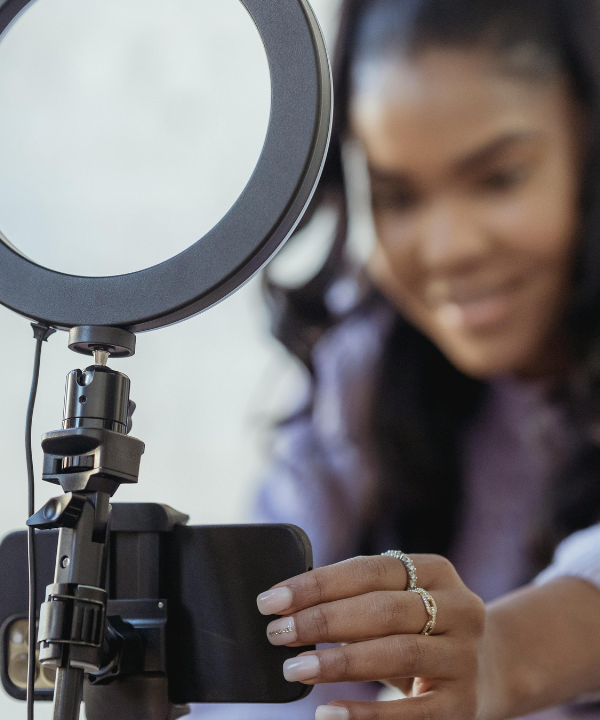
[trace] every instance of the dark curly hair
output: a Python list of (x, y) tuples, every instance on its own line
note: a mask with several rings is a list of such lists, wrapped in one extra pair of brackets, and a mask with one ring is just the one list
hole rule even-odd
[[(539, 521), (535, 552), (538, 567), (548, 562), (557, 543), (567, 535), (600, 520), (600, 250), (600, 26), (596, 0), (344, 0), (333, 68), (336, 102), (332, 143), (320, 187), (307, 216), (308, 221), (324, 203), (337, 209), (337, 229), (328, 258), (316, 276), (300, 288), (286, 289), (267, 279), (265, 284), (276, 336), (310, 368), (313, 344), (330, 328), (344, 319), (329, 310), (325, 295), (335, 281), (353, 270), (347, 258), (348, 210), (342, 158), (343, 143), (348, 134), (348, 110), (354, 64), (379, 53), (415, 54), (428, 44), (463, 47), (483, 42), (501, 54), (524, 44), (537, 50), (530, 72), (565, 72), (588, 114), (592, 130), (581, 206), (582, 226), (573, 281), (572, 303), (566, 320), (572, 342), (571, 364), (560, 389), (560, 400), (572, 418), (579, 442), (572, 462), (558, 474), (547, 493)], [(448, 553), (459, 518), (461, 491), (458, 445), (459, 432), (478, 407), (486, 386), (454, 368), (435, 346), (398, 314), (388, 335), (380, 361), (371, 420), (372, 440), (376, 448), (380, 486), (379, 513), (372, 526), (392, 523), (403, 546), (417, 552)]]

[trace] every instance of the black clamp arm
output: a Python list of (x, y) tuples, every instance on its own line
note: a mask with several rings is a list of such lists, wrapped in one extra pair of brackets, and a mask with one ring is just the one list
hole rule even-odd
[(105, 622), (108, 597), (106, 591), (100, 588), (81, 585), (56, 583), (48, 586), (46, 602), (41, 605), (38, 640), (40, 644), (40, 660), (45, 666), (57, 668), (61, 665), (65, 645), (71, 646), (70, 655), (70, 666), (82, 668), (87, 672), (97, 671), (103, 666)]

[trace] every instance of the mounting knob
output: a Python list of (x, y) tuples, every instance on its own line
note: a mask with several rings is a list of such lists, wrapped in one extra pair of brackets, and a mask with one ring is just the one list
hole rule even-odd
[(109, 356), (116, 358), (129, 357), (135, 355), (136, 338), (135, 334), (121, 328), (106, 326), (78, 326), (71, 329), (69, 333), (69, 348), (78, 353), (86, 355), (94, 355), (95, 351), (103, 351)]

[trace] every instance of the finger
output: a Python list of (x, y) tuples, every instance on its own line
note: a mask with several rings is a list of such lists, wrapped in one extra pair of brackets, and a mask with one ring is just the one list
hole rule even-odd
[(422, 720), (426, 718), (430, 720), (443, 720), (449, 717), (458, 717), (467, 716), (459, 711), (459, 704), (449, 692), (444, 693), (435, 691), (413, 698), (408, 698), (396, 701), (380, 702), (342, 702), (317, 708), (315, 720)]
[[(380, 556), (354, 558), (331, 566), (319, 568), (279, 584), (258, 598), (258, 608), (263, 615), (278, 614), (287, 614), (319, 604), (356, 596), (375, 591), (394, 590), (400, 591), (405, 590), (407, 583), (407, 572), (402, 562), (392, 557)], [(418, 586), (429, 590), (457, 586), (460, 582), (452, 565), (443, 557), (432, 555), (413, 555), (412, 558), (416, 565)]]
[(471, 661), (471, 653), (460, 651), (463, 645), (450, 638), (415, 635), (399, 635), (336, 647), (303, 654), (284, 663), (284, 677), (291, 682), (301, 682), (308, 685), (344, 682), (364, 682), (411, 677), (422, 677), (439, 679), (455, 679), (468, 670), (466, 664)]
[[(422, 631), (429, 619), (423, 600), (418, 594), (410, 592), (380, 591), (342, 600), (321, 604), (275, 620), (267, 626), (268, 640), (274, 645), (300, 646), (325, 643), (353, 642), (398, 634), (417, 634)], [(434, 634), (441, 634), (450, 629), (449, 620), (456, 626), (461, 624), (464, 612), (460, 605), (463, 596), (451, 591), (439, 591), (434, 594), (438, 610)]]

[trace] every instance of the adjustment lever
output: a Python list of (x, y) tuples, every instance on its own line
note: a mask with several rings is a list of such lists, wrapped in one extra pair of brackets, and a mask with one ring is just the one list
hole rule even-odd
[(84, 496), (73, 493), (67, 493), (62, 496), (50, 499), (40, 510), (29, 518), (26, 524), (31, 527), (41, 530), (64, 528), (75, 528), (81, 516), (87, 500)]

